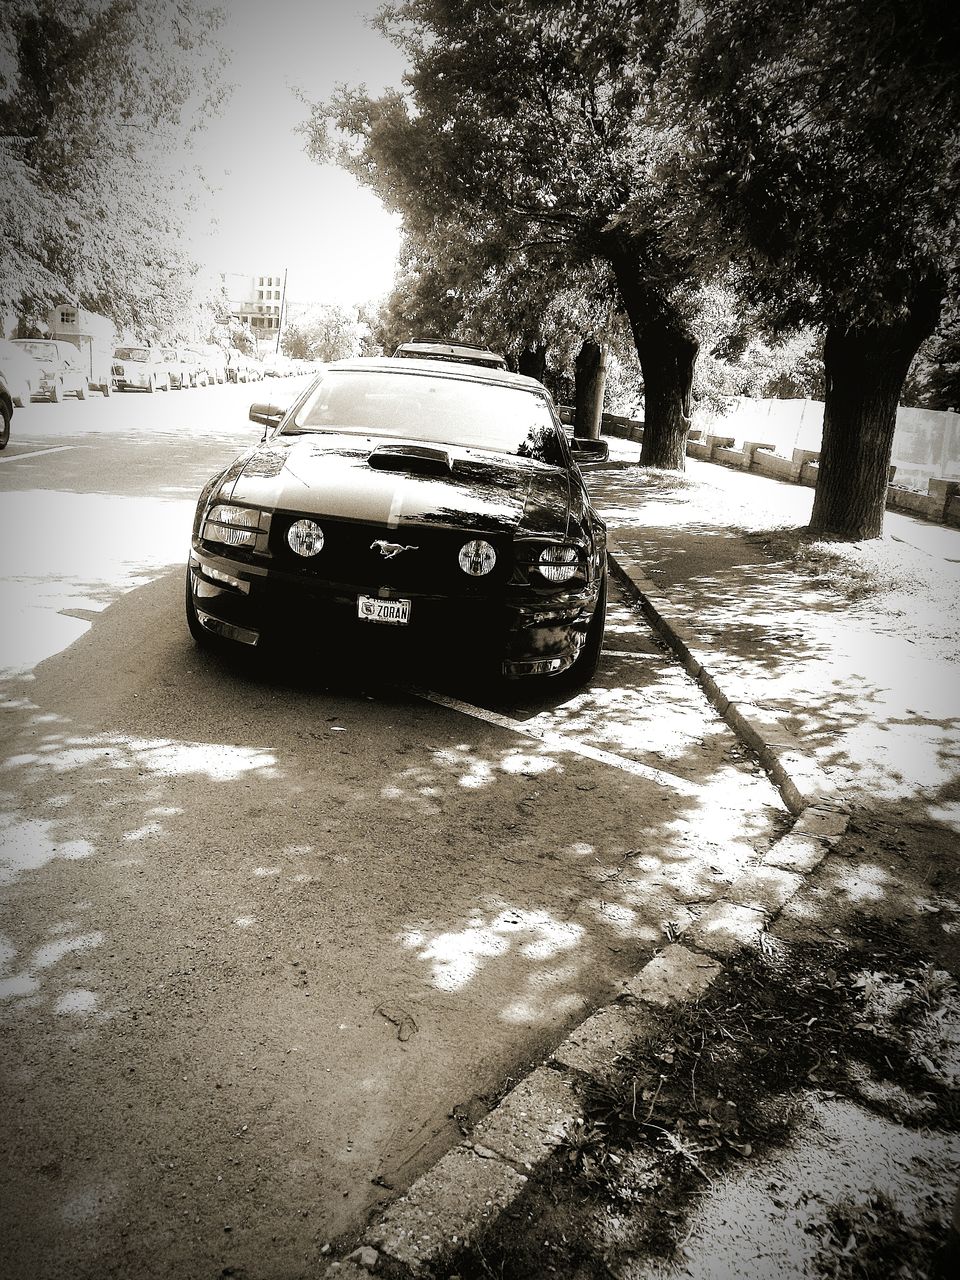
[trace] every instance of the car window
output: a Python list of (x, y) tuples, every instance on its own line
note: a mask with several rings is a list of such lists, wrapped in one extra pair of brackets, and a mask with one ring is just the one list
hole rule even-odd
[(36, 358), (48, 360), (56, 356), (56, 347), (51, 341), (37, 340), (16, 340), (16, 345), (28, 354)]
[(314, 388), (281, 433), (328, 431), (381, 435), (419, 442), (445, 444), (494, 451), (563, 466), (565, 457), (547, 400), (540, 394), (519, 388), (434, 376), (361, 370), (330, 370)]
[(116, 348), (114, 354), (115, 358), (140, 362), (146, 362), (149, 358), (149, 351), (147, 348), (123, 346)]

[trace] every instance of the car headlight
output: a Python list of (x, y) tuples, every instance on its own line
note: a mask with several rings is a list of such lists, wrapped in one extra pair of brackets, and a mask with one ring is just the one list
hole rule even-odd
[(298, 555), (308, 557), (318, 554), (324, 546), (324, 535), (320, 526), (311, 519), (300, 519), (291, 525), (287, 534), (287, 542), (291, 549)]
[(550, 582), (557, 583), (563, 583), (568, 581), (576, 575), (579, 565), (579, 556), (575, 546), (548, 546), (541, 551), (537, 564), (537, 567), (541, 575)]
[(464, 544), (460, 551), (458, 559), (461, 568), (466, 574), (477, 577), (486, 575), (493, 569), (496, 562), (496, 553), (494, 547), (484, 540), (474, 540)]
[(217, 504), (210, 509), (205, 519), (202, 534), (204, 539), (235, 547), (254, 546), (260, 523), (260, 513), (257, 509), (221, 504)]

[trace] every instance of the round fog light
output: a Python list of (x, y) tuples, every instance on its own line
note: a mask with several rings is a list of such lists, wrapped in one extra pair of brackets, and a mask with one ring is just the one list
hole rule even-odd
[(324, 545), (324, 537), (322, 529), (314, 521), (307, 519), (302, 519), (295, 522), (288, 531), (287, 536), (288, 544), (295, 553), (304, 557), (309, 557), (318, 554)]
[(470, 576), (483, 576), (492, 570), (496, 561), (496, 552), (492, 545), (483, 540), (475, 540), (467, 543), (460, 550), (458, 559), (461, 569)]
[(538, 567), (541, 575), (549, 581), (557, 583), (562, 583), (571, 579), (577, 571), (578, 565), (578, 554), (573, 546), (545, 548), (540, 554)]

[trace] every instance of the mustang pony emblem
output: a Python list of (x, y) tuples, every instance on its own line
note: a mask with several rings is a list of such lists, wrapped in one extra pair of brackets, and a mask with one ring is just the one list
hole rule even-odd
[(392, 559), (404, 551), (420, 549), (417, 546), (397, 544), (381, 540), (377, 540), (371, 543), (370, 550), (378, 549), (384, 559)]

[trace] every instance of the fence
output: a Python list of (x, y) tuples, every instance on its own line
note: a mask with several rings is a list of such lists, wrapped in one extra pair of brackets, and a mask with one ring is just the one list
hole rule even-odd
[[(763, 441), (779, 457), (792, 458), (794, 450), (820, 452), (824, 405), (820, 401), (805, 399), (782, 400), (739, 397), (731, 400), (726, 414), (697, 410), (693, 424), (703, 435), (730, 437), (738, 448), (751, 441)], [(895, 467), (898, 486), (923, 491), (930, 479), (960, 480), (960, 413), (899, 407), (891, 462)]]

